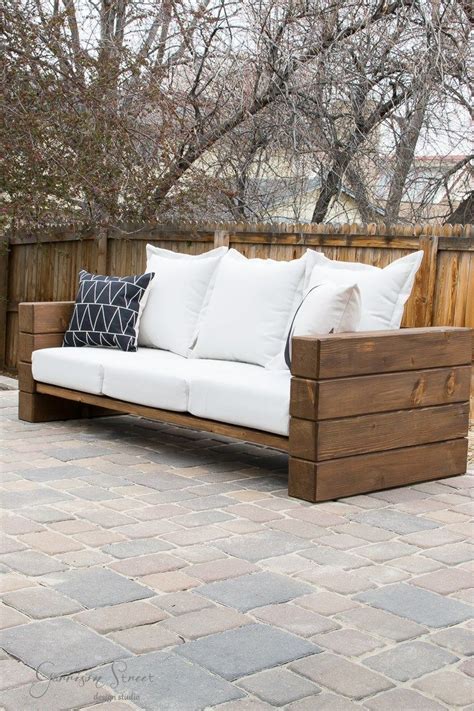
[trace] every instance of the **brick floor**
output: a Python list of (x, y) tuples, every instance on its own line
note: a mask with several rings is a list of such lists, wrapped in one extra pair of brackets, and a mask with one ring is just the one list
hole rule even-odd
[(0, 392), (0, 530), (0, 630), (0, 709), (113, 709), (257, 711), (274, 708), (296, 711), (362, 709), (406, 711), (474, 708), (473, 635), (468, 603), (472, 598), (472, 527), (469, 503), (474, 474), (315, 505), (288, 498), (285, 455), (222, 438), (128, 417), (35, 424), (20, 423), (17, 418), (17, 392)]

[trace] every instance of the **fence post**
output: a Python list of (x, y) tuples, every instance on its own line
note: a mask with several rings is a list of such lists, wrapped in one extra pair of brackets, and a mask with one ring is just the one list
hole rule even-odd
[(5, 368), (6, 358), (7, 336), (6, 338), (7, 324), (8, 290), (8, 272), (9, 250), (9, 240), (6, 234), (0, 241), (0, 372)]
[(228, 231), (222, 230), (214, 230), (214, 248), (224, 246), (229, 247), (230, 241), (230, 235)]
[(101, 228), (97, 236), (97, 273), (99, 274), (106, 275), (108, 266), (107, 267), (108, 237), (108, 230)]
[(419, 239), (420, 249), (424, 251), (424, 256), (422, 268), (420, 289), (422, 296), (422, 312), (416, 315), (416, 325), (428, 327), (433, 324), (435, 294), (438, 263), (438, 235), (430, 234), (432, 235), (422, 234)]

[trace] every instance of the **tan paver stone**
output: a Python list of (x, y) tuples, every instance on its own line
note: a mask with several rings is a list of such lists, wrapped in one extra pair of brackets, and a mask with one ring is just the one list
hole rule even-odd
[(471, 658), (467, 660), (463, 662), (462, 662), (458, 668), (458, 670), (467, 675), (471, 677), (474, 677), (474, 659), (472, 658)]
[(271, 528), (307, 539), (314, 539), (318, 538), (326, 533), (326, 529), (309, 522), (296, 520), (284, 519), (284, 520), (273, 522), (270, 526)]
[(63, 562), (70, 566), (75, 568), (84, 567), (88, 567), (107, 563), (113, 560), (112, 556), (107, 555), (100, 551), (95, 550), (83, 549), (84, 550), (69, 552), (70, 553), (58, 554), (56, 557)]
[(391, 560), (390, 562), (391, 566), (396, 567), (411, 573), (418, 574), (430, 572), (444, 567), (443, 564), (421, 555), (416, 555), (412, 556), (405, 556)]
[(2, 691), (6, 689), (23, 685), (37, 680), (36, 671), (14, 659), (5, 659), (0, 661), (0, 690)]
[(9, 606), (0, 603), (0, 629), (5, 629), (24, 624), (30, 621), (29, 618)]
[(432, 634), (429, 640), (430, 641), (447, 648), (459, 654), (468, 655), (474, 655), (474, 635), (472, 631), (464, 627), (456, 626)]
[(341, 550), (349, 550), (361, 547), (367, 547), (367, 542), (365, 539), (359, 538), (349, 534), (339, 533), (334, 533), (329, 535), (325, 535), (320, 538), (318, 542), (324, 545)]
[(129, 558), (110, 564), (109, 567), (117, 572), (124, 574), (130, 577), (146, 576), (155, 573), (160, 573), (177, 570), (185, 566), (185, 562), (179, 558), (165, 553), (152, 554)]
[(266, 499), (271, 498), (271, 495), (265, 492), (262, 492), (244, 489), (228, 493), (227, 495), (232, 498), (236, 499), (243, 502), (250, 502), (262, 500)]
[(38, 484), (34, 482), (28, 481), (17, 480), (15, 481), (5, 482), (1, 488), (5, 491), (27, 491), (36, 489), (40, 488)]
[(315, 698), (311, 696), (294, 702), (285, 707), (285, 711), (317, 711), (331, 711), (353, 711), (360, 708), (347, 699), (328, 692), (323, 692), (317, 696), (317, 707), (315, 707)]
[(177, 634), (188, 639), (196, 639), (206, 635), (213, 634), (245, 625), (254, 622), (250, 618), (231, 609), (220, 607), (211, 607), (170, 618), (164, 621), (163, 625)]
[(177, 616), (211, 607), (214, 607), (214, 603), (207, 599), (191, 592), (183, 591), (179, 592), (160, 595), (154, 598), (150, 598), (149, 601), (152, 604), (174, 616)]
[(443, 510), (435, 511), (429, 513), (426, 517), (439, 522), (448, 524), (452, 523), (465, 522), (469, 521), (469, 516), (447, 509)]
[(334, 532), (339, 534), (343, 533), (375, 543), (392, 539), (394, 536), (393, 532), (387, 531), (376, 527), (352, 521), (351, 522), (340, 525), (334, 528)]
[(177, 635), (169, 631), (160, 624), (147, 625), (134, 627), (108, 634), (108, 637), (122, 646), (137, 654), (141, 654), (162, 649), (182, 643), (183, 640)]
[(447, 525), (445, 530), (446, 530), (452, 533), (459, 534), (463, 539), (467, 539), (472, 540), (473, 528), (472, 522), (468, 521), (470, 522), (465, 522), (450, 524)]
[(204, 543), (223, 538), (228, 537), (228, 533), (217, 526), (201, 526), (203, 527), (177, 531), (163, 535), (162, 538), (178, 546), (188, 546), (199, 543)]
[(115, 531), (129, 538), (143, 538), (159, 536), (164, 533), (167, 533), (176, 529), (177, 525), (163, 520), (153, 520), (149, 521), (143, 521), (139, 523), (129, 524), (119, 527)]
[(433, 696), (450, 707), (455, 706), (459, 706), (463, 707), (474, 702), (474, 683), (473, 679), (462, 674), (452, 671), (439, 671), (420, 680), (413, 684), (416, 688)]
[(458, 592), (453, 593), (450, 597), (454, 597), (459, 600), (465, 602), (469, 604), (474, 604), (474, 588), (471, 588), (467, 590), (462, 590)]
[(428, 629), (419, 624), (384, 611), (375, 609), (367, 606), (363, 606), (337, 615), (337, 620), (378, 636), (399, 642), (420, 636), (426, 632)]
[(290, 575), (294, 574), (306, 569), (312, 568), (316, 568), (316, 566), (312, 561), (297, 554), (289, 554), (281, 556), (277, 556), (260, 560), (259, 562), (259, 566), (274, 572)]
[(187, 569), (187, 573), (193, 577), (205, 582), (212, 582), (226, 579), (260, 570), (257, 566), (251, 564), (246, 561), (234, 558), (225, 558), (220, 560), (192, 565)]
[(82, 549), (83, 547), (80, 543), (59, 533), (51, 531), (43, 531), (41, 532), (25, 534), (20, 537), (22, 541), (28, 545), (45, 553), (51, 555), (73, 551)]
[(376, 563), (383, 563), (404, 556), (414, 555), (420, 551), (417, 547), (398, 541), (389, 541), (391, 542), (373, 543), (367, 546), (365, 545), (356, 550), (357, 555), (362, 556)]
[(359, 607), (361, 605), (356, 601), (352, 600), (348, 597), (332, 592), (319, 592), (300, 597), (295, 600), (295, 604), (313, 611), (325, 616), (329, 616), (338, 613)]
[(446, 711), (446, 707), (441, 705), (434, 700), (428, 699), (412, 689), (398, 688), (378, 695), (372, 699), (366, 699), (363, 707), (375, 711)]
[(201, 581), (191, 577), (177, 570), (172, 572), (156, 573), (139, 578), (141, 583), (153, 589), (165, 592), (174, 592), (188, 589), (200, 585)]
[(281, 514), (276, 513), (262, 507), (244, 503), (226, 507), (226, 513), (227, 513), (256, 522), (262, 523), (270, 521), (274, 521), (282, 518)]
[[(122, 499), (112, 499), (107, 501), (103, 501), (102, 504), (105, 507), (118, 511), (127, 511), (132, 510), (137, 511), (143, 509), (147, 507), (145, 503), (136, 499), (120, 498)], [(136, 518), (135, 513), (131, 514)]]
[(80, 510), (75, 514), (79, 517), (85, 519), (93, 524), (107, 529), (117, 527), (122, 527), (128, 524), (133, 524), (137, 521), (129, 515), (101, 507), (101, 508), (90, 511), (86, 510)]
[(179, 556), (191, 563), (202, 563), (225, 558), (227, 556), (221, 551), (216, 548), (202, 545), (192, 545), (194, 546), (180, 547), (179, 550)]
[(309, 609), (287, 604), (276, 604), (257, 608), (250, 613), (257, 619), (261, 620), (269, 624), (285, 629), (294, 634), (304, 637), (310, 637), (316, 634), (338, 629), (340, 624)]
[(412, 545), (427, 549), (456, 542), (463, 540), (466, 536), (449, 530), (445, 528), (440, 528), (428, 531), (420, 531), (402, 536), (399, 540)]
[(87, 531), (82, 533), (74, 534), (74, 537), (80, 542), (92, 547), (101, 547), (110, 543), (126, 540), (125, 536), (114, 531), (97, 529), (98, 530)]
[(36, 585), (36, 583), (21, 575), (14, 573), (7, 573), (0, 576), (0, 593), (6, 593), (12, 591), (21, 589), (31, 587)]
[(183, 507), (176, 504), (162, 504), (160, 505), (145, 506), (134, 511), (130, 511), (130, 515), (141, 521), (160, 519), (166, 519), (185, 514), (189, 511)]
[(379, 647), (384, 646), (384, 642), (372, 636), (360, 631), (353, 629), (341, 629), (322, 634), (318, 634), (312, 637), (311, 641), (322, 647), (347, 657), (357, 657), (367, 653)]
[(420, 577), (413, 578), (410, 583), (441, 594), (448, 594), (465, 589), (470, 589), (473, 585), (474, 579), (472, 573), (467, 571), (453, 568), (455, 569), (446, 569), (426, 574)]
[(342, 524), (347, 523), (346, 519), (343, 516), (325, 511), (322, 507), (318, 506), (316, 507), (305, 507), (297, 509), (293, 512), (292, 517), (296, 519), (307, 521), (321, 527), (325, 528)]
[(358, 700), (393, 687), (392, 683), (386, 678), (377, 673), (368, 670), (339, 656), (328, 653), (324, 653), (314, 656), (308, 657), (290, 665), (290, 668), (317, 683), (345, 696)]
[(44, 527), (38, 523), (21, 516), (13, 515), (7, 515), (2, 517), (0, 525), (0, 530), (4, 533), (12, 535), (17, 535), (34, 532), (38, 532), (44, 530)]
[(254, 533), (265, 529), (265, 525), (260, 523), (254, 522), (247, 519), (231, 519), (233, 520), (223, 521), (218, 524), (217, 525), (221, 528), (232, 533), (239, 534)]
[(81, 609), (79, 604), (54, 590), (43, 586), (34, 586), (36, 587), (18, 590), (8, 593), (3, 596), (3, 601), (8, 605), (12, 607), (34, 619), (42, 619), (50, 617), (56, 617), (73, 613)]
[(374, 583), (366, 577), (352, 571), (348, 572), (328, 568), (322, 572), (316, 572), (302, 571), (299, 576), (306, 580), (319, 586), (344, 595), (349, 595), (376, 587)]
[(85, 531), (97, 530), (97, 526), (93, 524), (88, 521), (77, 519), (71, 519), (64, 521), (54, 522), (50, 524), (50, 528), (58, 532), (62, 533), (66, 535), (70, 534), (81, 533)]
[[(34, 683), (34, 698), (31, 693), (32, 687), (30, 683), (3, 691), (0, 695), (0, 707), (6, 711), (63, 711), (67, 709), (81, 709), (94, 704), (98, 693), (96, 682), (87, 678), (87, 673), (83, 682), (76, 676), (77, 681), (66, 683), (59, 682), (53, 683), (49, 680)], [(104, 693), (103, 689), (100, 693)]]
[(100, 633), (106, 633), (131, 627), (143, 626), (159, 622), (167, 618), (167, 613), (155, 606), (143, 601), (135, 601), (91, 610), (87, 610), (74, 615), (74, 619), (83, 624), (88, 626)]
[(372, 581), (379, 584), (386, 584), (406, 580), (410, 577), (408, 573), (389, 565), (381, 565), (373, 564), (366, 567), (357, 569), (357, 573), (362, 576), (366, 576), (368, 580)]

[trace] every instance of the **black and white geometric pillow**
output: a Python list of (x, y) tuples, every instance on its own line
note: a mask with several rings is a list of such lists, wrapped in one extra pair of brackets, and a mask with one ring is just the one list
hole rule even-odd
[(154, 273), (123, 277), (116, 277), (91, 274), (84, 270), (79, 273), (79, 288), (74, 309), (69, 328), (64, 337), (63, 346), (76, 347), (84, 346), (116, 348), (125, 351), (137, 351), (137, 344), (139, 319), (144, 306), (144, 298)]

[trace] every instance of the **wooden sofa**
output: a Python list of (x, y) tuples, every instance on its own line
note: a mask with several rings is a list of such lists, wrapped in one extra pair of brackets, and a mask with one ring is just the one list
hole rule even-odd
[(60, 346), (73, 309), (73, 302), (40, 302), (19, 304), (19, 418), (30, 423), (92, 416), (112, 411), (131, 414), (232, 437), (285, 451), (289, 454), (289, 495), (312, 502), (317, 502), (419, 482), (463, 474), (466, 469), (471, 367), (471, 329), (442, 327), (334, 335), (293, 339), (289, 437), (199, 418), (188, 414), (155, 409), (34, 381), (31, 370), (31, 353), (37, 349)]

